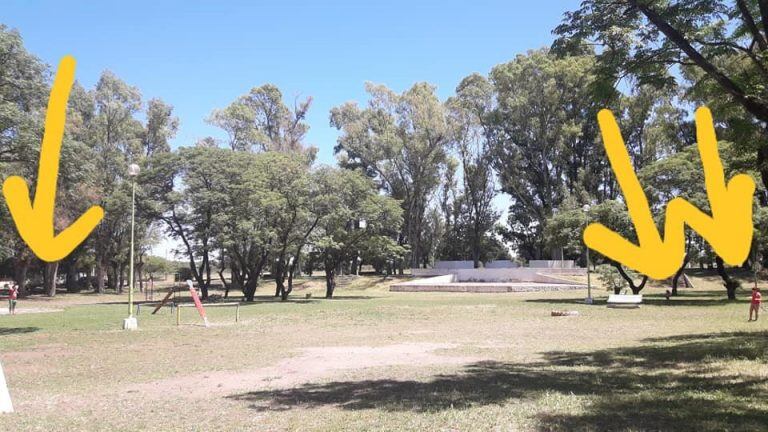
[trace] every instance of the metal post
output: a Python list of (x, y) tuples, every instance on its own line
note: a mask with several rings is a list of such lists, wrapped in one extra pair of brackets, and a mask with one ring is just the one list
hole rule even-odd
[(134, 271), (135, 227), (135, 197), (136, 175), (138, 175), (138, 165), (132, 164), (129, 173), (133, 179), (132, 182), (132, 198), (131, 221), (131, 228), (129, 270), (129, 291), (128, 299), (129, 317), (123, 320), (123, 330), (136, 330), (138, 326), (137, 321), (134, 315), (133, 306)]
[(588, 304), (592, 304), (593, 300), (591, 294), (591, 277), (590, 262), (589, 247), (586, 248), (586, 252), (587, 278), (588, 292), (588, 296), (585, 302)]
[(181, 306), (180, 308), (177, 304), (176, 309), (176, 325), (179, 326), (180, 324), (180, 314)]
[(133, 317), (133, 301), (134, 279), (134, 247), (135, 215), (135, 187), (136, 183), (135, 178), (132, 185), (132, 201), (131, 224), (130, 252), (129, 283), (129, 313), (130, 317)]
[(236, 307), (236, 322), (239, 322), (240, 313), (239, 308), (240, 310), (240, 304), (238, 303)]
[[(586, 254), (587, 280), (588, 295), (584, 302), (587, 304), (593, 304), (593, 300), (591, 294), (591, 278), (590, 261), (589, 248), (585, 242)], [(589, 204), (585, 204), (582, 208), (586, 218), (585, 223), (585, 229), (589, 222), (589, 211), (591, 206)]]

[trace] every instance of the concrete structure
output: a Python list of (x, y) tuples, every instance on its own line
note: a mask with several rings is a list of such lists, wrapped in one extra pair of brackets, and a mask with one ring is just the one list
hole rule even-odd
[(572, 260), (530, 260), (528, 266), (528, 267), (533, 268), (569, 268), (567, 269), (575, 268), (575, 262)]
[(528, 292), (547, 291), (584, 290), (585, 285), (544, 275), (536, 275), (537, 281), (487, 281), (481, 282), (461, 281), (455, 273), (416, 280), (392, 285), (389, 291), (398, 292), (462, 292), (485, 293)]
[(498, 260), (485, 263), (484, 268), (516, 268), (520, 267), (519, 263), (509, 260)]
[(434, 267), (436, 269), (470, 269), (474, 268), (474, 261), (436, 261)]
[[(583, 289), (587, 286), (561, 277), (569, 275), (586, 275), (586, 268), (485, 268), (483, 269), (415, 269), (420, 271), (413, 274), (423, 278), (392, 285), (389, 291), (431, 291), (454, 292), (515, 292), (546, 291), (576, 289)], [(430, 277), (426, 277), (428, 272)]]

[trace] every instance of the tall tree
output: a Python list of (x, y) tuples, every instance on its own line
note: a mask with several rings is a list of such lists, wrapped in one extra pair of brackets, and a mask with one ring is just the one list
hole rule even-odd
[(212, 124), (221, 128), (227, 132), (231, 150), (265, 152), (266, 151), (307, 153), (313, 159), (316, 152), (315, 148), (305, 146), (304, 140), (309, 127), (305, 120), (313, 98), (295, 102), (293, 109), (289, 108), (283, 101), (282, 92), (272, 83), (253, 88), (248, 94), (241, 96), (224, 109), (213, 111), (208, 120)]
[(475, 269), (479, 267), (483, 239), (493, 227), (499, 216), (493, 207), (493, 200), (496, 195), (494, 176), (490, 154), (491, 143), (494, 138), (494, 130), (492, 126), (492, 119), (494, 108), (493, 86), (481, 75), (474, 74), (462, 80), (456, 90), (456, 96), (448, 101), (451, 121), (453, 141), (461, 162), (463, 186), (459, 210), (465, 215), (468, 222), (469, 241)]
[(361, 109), (356, 103), (346, 103), (331, 110), (331, 124), (342, 132), (335, 150), (340, 155), (340, 165), (350, 168), (358, 168), (375, 177), (378, 185), (392, 197), (402, 201), (404, 213), (404, 226), (399, 238), (399, 244), (409, 244), (411, 252), (410, 263), (412, 267), (419, 267), (422, 251), (422, 237), (429, 200), (440, 181), (439, 173), (446, 160), (446, 149), (451, 137), (446, 110), (436, 95), (434, 87), (426, 83), (419, 83), (399, 95), (384, 86), (368, 83), (366, 87), (370, 100), (367, 107)]
[[(0, 24), (0, 171), (3, 177), (14, 174), (34, 182), (37, 174), (37, 162), (43, 127), (43, 115), (47, 101), (49, 72), (44, 64), (36, 57), (27, 51), (19, 33)], [(34, 261), (34, 256), (17, 234), (6, 204), (0, 206), (0, 239), (2, 243), (0, 250), (0, 259), (10, 259), (15, 272), (14, 277), (20, 288), (20, 295), (27, 295), (27, 272)]]
[(617, 82), (626, 77), (641, 85), (645, 84), (663, 87), (675, 84), (680, 75), (669, 71), (692, 69), (698, 72), (692, 74), (696, 84), (711, 84), (719, 89), (704, 102), (721, 105), (724, 98), (750, 116), (749, 121), (758, 124), (759, 133), (756, 141), (736, 144), (750, 146), (756, 157), (763, 184), (768, 186), (768, 92), (764, 84), (768, 74), (768, 2), (749, 0), (584, 0), (578, 10), (567, 13), (563, 22), (555, 31), (560, 37), (555, 43), (556, 49), (562, 52), (577, 52), (583, 50), (584, 44), (598, 44), (601, 48), (598, 57), (598, 70), (607, 80)]
[(592, 73), (595, 58), (589, 54), (558, 59), (545, 48), (517, 56), (513, 61), (495, 67), (490, 74), (498, 105), (492, 114), (494, 131), (491, 149), (493, 164), (498, 174), (502, 191), (510, 195), (512, 202), (509, 209), (509, 235), (520, 256), (529, 259), (540, 259), (550, 254), (545, 249), (543, 233), (547, 220), (568, 194), (577, 194), (586, 187), (594, 197), (607, 192), (600, 190), (601, 181), (599, 177), (607, 163), (601, 150), (596, 145), (597, 132), (594, 120), (598, 106), (592, 92), (594, 81)]

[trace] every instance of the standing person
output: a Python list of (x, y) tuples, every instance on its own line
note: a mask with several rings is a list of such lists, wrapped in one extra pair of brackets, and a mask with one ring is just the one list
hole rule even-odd
[(755, 286), (752, 291), (750, 306), (750, 310), (749, 321), (753, 321), (752, 316), (754, 311), (754, 321), (757, 321), (760, 307), (761, 305), (761, 296), (760, 289)]
[(18, 293), (18, 286), (15, 282), (11, 286), (9, 293), (9, 314), (14, 315), (17, 313), (15, 311), (16, 309)]

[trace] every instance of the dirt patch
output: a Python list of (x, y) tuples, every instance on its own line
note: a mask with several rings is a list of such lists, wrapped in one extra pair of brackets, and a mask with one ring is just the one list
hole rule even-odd
[(206, 373), (197, 373), (130, 386), (128, 391), (140, 394), (144, 397), (153, 397), (166, 398), (170, 395), (192, 398), (202, 398), (209, 397), (213, 394), (225, 394), (245, 389), (252, 390), (263, 388), (282, 388), (310, 382), (342, 371), (375, 367), (405, 365), (461, 364), (478, 360), (477, 358), (440, 355), (437, 350), (457, 348), (456, 344), (420, 343), (406, 343), (378, 347), (362, 346), (312, 347), (303, 349), (300, 355), (280, 361), (278, 366), (260, 368), (248, 371), (218, 371)]

